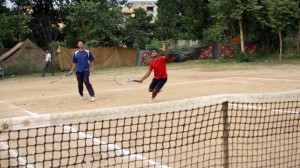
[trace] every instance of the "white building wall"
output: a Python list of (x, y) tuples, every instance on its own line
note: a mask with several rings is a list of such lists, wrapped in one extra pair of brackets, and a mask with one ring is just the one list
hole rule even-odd
[[(142, 8), (143, 9), (147, 12), (148, 15), (153, 15), (153, 22), (156, 19), (157, 15), (157, 10), (156, 1), (150, 1), (152, 0), (146, 1), (137, 1), (139, 0), (131, 2), (132, 6), (130, 8), (128, 7), (123, 7), (122, 9), (122, 13), (126, 14), (130, 14), (133, 13), (134, 9)], [(153, 11), (150, 10), (154, 9), (153, 10)]]

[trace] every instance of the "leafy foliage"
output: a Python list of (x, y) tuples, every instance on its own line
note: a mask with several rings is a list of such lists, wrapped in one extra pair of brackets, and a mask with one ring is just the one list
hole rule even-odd
[(243, 52), (240, 52), (235, 58), (237, 62), (253, 62), (253, 56), (247, 54)]
[(0, 49), (3, 48), (5, 48), (9, 46), (9, 44), (14, 44), (18, 42), (20, 37), (24, 36), (25, 38), (31, 31), (31, 30), (28, 26), (28, 21), (29, 23), (31, 17), (27, 15), (24, 14), (20, 15), (16, 14), (13, 12), (4, 12), (0, 14), (1, 19), (0, 20)]
[(78, 1), (70, 6), (70, 14), (67, 18), (68, 24), (65, 29), (69, 32), (67, 36), (68, 41), (72, 43), (72, 38), (79, 39), (84, 39), (87, 41), (93, 40), (98, 42), (98, 46), (107, 47), (117, 47), (123, 45), (123, 41), (127, 42), (128, 37), (127, 34), (124, 34), (127, 30), (125, 26), (125, 21), (121, 12), (118, 8), (110, 7), (106, 5), (108, 4), (98, 2), (86, 1), (82, 1), (79, 3)]
[(87, 45), (95, 47), (125, 47), (141, 49), (147, 48), (151, 41), (188, 40), (198, 39), (207, 44), (213, 41), (228, 41), (234, 37), (238, 37), (239, 33), (239, 21), (243, 21), (245, 40), (255, 40), (260, 39), (263, 50), (266, 54), (273, 52), (279, 48), (278, 30), (282, 30), (283, 36), (294, 36), (299, 30), (298, 24), (299, 18), (299, 1), (295, 0), (197, 0), (157, 0), (158, 14), (155, 22), (141, 8), (134, 11), (136, 17), (132, 18), (121, 13), (121, 7), (130, 5), (127, 0), (55, 0), (51, 1), (45, 0), (9, 0), (15, 5), (10, 9), (4, 6), (4, 0), (0, 0), (0, 13), (1, 17), (0, 26), (1, 30), (0, 35), (0, 48), (9, 48), (14, 46), (18, 42), (29, 38), (41, 47), (49, 46), (54, 48), (55, 43), (65, 44), (68, 47), (76, 47), (76, 43), (77, 39), (85, 39)]
[(152, 15), (148, 16), (146, 12), (141, 8), (134, 10), (135, 17), (130, 17), (126, 23), (125, 22), (124, 39), (124, 44), (128, 47), (130, 48), (145, 49), (147, 44), (149, 44), (152, 37), (154, 24), (150, 23), (152, 20)]
[(289, 0), (267, 0), (265, 4), (266, 13), (266, 17), (260, 19), (261, 22), (266, 25), (272, 28), (276, 33), (279, 31), (283, 30), (289, 25), (293, 23), (293, 21), (299, 18), (299, 8), (298, 6), (299, 2), (297, 2)]
[(210, 22), (210, 17), (208, 9), (208, 0), (171, 0), (159, 0), (157, 4), (158, 8), (158, 16), (156, 22), (155, 37), (160, 40), (175, 39), (190, 39), (194, 40), (203, 38), (203, 30), (209, 26)]
[[(214, 24), (211, 26), (218, 29), (215, 30), (223, 30), (221, 31), (216, 31), (222, 34), (216, 35), (219, 36), (223, 35), (222, 39), (223, 38), (230, 37), (235, 37), (240, 34), (239, 33), (239, 28), (238, 21), (242, 20), (246, 20), (249, 18), (257, 18), (256, 14), (262, 7), (259, 5), (257, 0), (233, 0), (235, 1), (229, 0), (209, 0), (209, 8), (211, 12)], [(247, 23), (243, 21), (244, 27), (248, 27)]]
[(279, 35), (280, 45), (279, 47), (280, 51), (279, 57), (280, 63), (282, 62), (282, 31), (287, 28), (288, 24), (289, 25), (296, 21), (295, 20), (299, 19), (299, 2), (294, 1), (290, 0), (269, 0), (264, 4), (265, 6), (266, 12), (264, 13), (266, 17), (262, 18), (260, 18), (260, 22), (269, 27), (276, 33), (276, 31)]

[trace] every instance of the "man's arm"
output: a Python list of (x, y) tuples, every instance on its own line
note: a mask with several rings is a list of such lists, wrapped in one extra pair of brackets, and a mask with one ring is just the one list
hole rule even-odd
[(159, 49), (164, 52), (164, 56), (167, 63), (168, 57), (168, 51), (167, 51), (165, 42), (164, 41), (162, 48)]
[(148, 72), (143, 76), (144, 77), (140, 79), (139, 82), (142, 83), (143, 83), (144, 80), (149, 77), (150, 73), (151, 75), (151, 70), (146, 71)]
[(94, 71), (94, 61), (92, 61), (91, 63), (90, 61), (90, 66), (91, 66), (90, 70), (91, 72)]
[(70, 71), (69, 70), (69, 75), (72, 75), (74, 69), (76, 68), (77, 60), (75, 56), (76, 55), (76, 51), (75, 54), (74, 54), (72, 59), (73, 63)]
[(77, 63), (73, 63), (72, 66), (71, 70), (69, 71), (69, 75), (72, 75), (74, 68), (75, 70), (76, 64)]
[(90, 64), (90, 72), (94, 71), (94, 57), (90, 51), (87, 51), (88, 55), (88, 59)]

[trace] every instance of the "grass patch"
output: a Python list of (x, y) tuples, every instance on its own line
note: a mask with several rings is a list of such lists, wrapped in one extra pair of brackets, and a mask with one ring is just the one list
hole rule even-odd
[[(167, 65), (168, 70), (193, 69), (193, 68), (202, 69), (205, 71), (233, 70), (261, 69), (278, 69), (282, 68), (291, 69), (300, 69), (300, 53), (299, 51), (288, 51), (283, 54), (283, 62), (281, 65), (279, 62), (279, 53), (268, 55), (258, 55), (252, 56), (251, 62), (240, 62), (235, 59), (217, 59), (195, 60), (191, 60), (183, 62), (169, 63)], [(19, 63), (12, 64), (8, 67), (4, 67), (6, 77), (12, 75), (32, 75), (37, 73), (41, 75), (43, 67), (32, 64), (30, 60), (26, 59), (18, 62)], [(103, 68), (95, 69), (95, 74), (107, 74), (130, 73), (135, 73), (137, 72), (142, 73), (146, 73), (149, 66), (125, 66), (127, 67)], [(55, 76), (63, 75), (66, 71), (57, 70), (58, 66), (54, 63), (54, 68), (56, 69)]]

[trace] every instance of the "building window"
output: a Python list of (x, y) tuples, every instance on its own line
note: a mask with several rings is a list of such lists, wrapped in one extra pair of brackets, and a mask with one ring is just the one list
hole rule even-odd
[(154, 7), (152, 6), (148, 6), (147, 9), (147, 11), (149, 11), (153, 12), (154, 11)]

